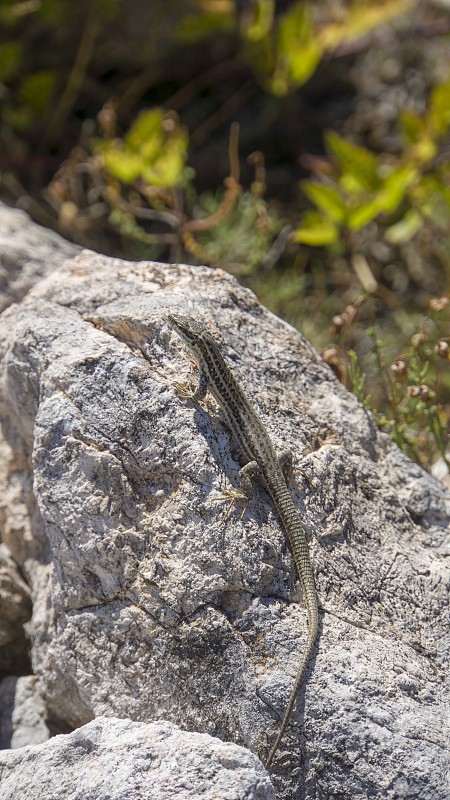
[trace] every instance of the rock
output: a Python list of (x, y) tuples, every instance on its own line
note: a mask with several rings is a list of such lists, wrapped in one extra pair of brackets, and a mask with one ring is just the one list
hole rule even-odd
[(12, 209), (0, 202), (0, 312), (14, 302), (20, 301), (32, 286), (63, 263), (65, 259), (75, 257), (80, 251), (80, 247), (66, 241), (56, 233), (38, 225), (31, 223), (25, 213), (17, 209)]
[(202, 734), (184, 732), (169, 722), (146, 724), (121, 719), (101, 717), (70, 734), (57, 736), (45, 744), (12, 752), (0, 751), (1, 800), (52, 800), (56, 797), (73, 800), (219, 800), (274, 800), (274, 793), (268, 776), (257, 758), (245, 749)]
[(45, 720), (46, 714), (46, 709), (42, 699), (36, 691), (36, 680), (34, 676), (27, 676), (21, 677), (9, 676), (0, 683), (0, 749), (17, 748), (32, 744), (39, 744), (48, 740), (51, 734)]
[[(78, 727), (101, 715), (125, 717), (144, 722), (159, 719), (245, 745), (264, 759), (276, 734), (305, 639), (306, 617), (286, 541), (271, 501), (260, 486), (247, 509), (225, 507), (216, 498), (237, 480), (240, 456), (220, 413), (210, 399), (196, 406), (180, 399), (172, 385), (189, 371), (186, 351), (166, 320), (169, 310), (186, 312), (207, 320), (235, 373), (260, 414), (278, 450), (292, 448), (298, 468), (291, 494), (304, 517), (322, 610), (320, 646), (273, 768), (278, 800), (330, 797), (441, 800), (446, 796), (443, 748), (446, 607), (444, 547), (449, 518), (449, 495), (440, 484), (413, 464), (375, 426), (371, 417), (337, 381), (302, 335), (261, 307), (252, 293), (221, 271), (182, 265), (125, 262), (86, 252), (36, 285), (18, 307), (6, 310), (0, 319), (0, 411), (8, 447), (23, 467), (22, 485), (32, 486), (38, 507), (29, 518), (30, 537), (10, 549), (33, 588), (33, 617), (30, 626), (33, 665), (49, 716), (62, 725)], [(4, 507), (6, 525), (15, 510)]]

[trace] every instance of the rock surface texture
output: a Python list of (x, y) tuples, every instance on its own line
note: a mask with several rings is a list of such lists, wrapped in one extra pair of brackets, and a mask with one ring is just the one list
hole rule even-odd
[(12, 303), (20, 301), (34, 284), (49, 274), (66, 259), (74, 257), (80, 252), (80, 247), (64, 240), (56, 233), (30, 222), (26, 214), (20, 210), (9, 208), (0, 202), (0, 312)]
[(30, 675), (21, 677), (10, 676), (3, 679), (0, 685), (0, 750), (7, 749), (16, 749), (31, 744), (39, 744), (48, 740), (51, 734), (46, 724), (47, 711), (42, 698), (36, 690), (36, 678)]
[[(217, 502), (223, 490), (237, 483), (240, 456), (220, 412), (210, 398), (196, 405), (179, 397), (172, 385), (189, 374), (186, 349), (166, 320), (171, 310), (207, 320), (235, 374), (266, 425), (277, 450), (292, 449), (297, 467), (291, 493), (305, 520), (322, 612), (322, 627), (318, 651), (271, 773), (277, 800), (352, 799), (445, 800), (444, 690), (446, 606), (444, 551), (449, 521), (449, 496), (443, 487), (411, 462), (374, 426), (372, 418), (336, 380), (303, 336), (259, 305), (254, 295), (222, 271), (190, 266), (124, 262), (85, 252), (36, 285), (21, 303), (0, 316), (0, 408), (9, 467), (5, 469), (2, 514), (5, 544), (32, 588), (33, 614), (28, 628), (37, 687), (53, 726), (79, 728), (100, 715), (125, 717), (142, 722), (164, 720), (244, 746), (266, 758), (287, 701), (306, 631), (306, 615), (287, 544), (272, 503), (261, 486), (246, 509)], [(33, 753), (51, 752), (51, 740)]]
[(26, 747), (14, 752), (0, 752), (0, 795), (3, 800), (130, 800), (141, 798), (148, 800), (252, 800), (274, 800), (274, 792), (268, 776), (256, 756), (243, 748), (217, 740), (203, 734), (188, 733), (168, 722), (148, 724), (113, 718), (101, 717), (68, 735), (57, 736), (39, 747)]

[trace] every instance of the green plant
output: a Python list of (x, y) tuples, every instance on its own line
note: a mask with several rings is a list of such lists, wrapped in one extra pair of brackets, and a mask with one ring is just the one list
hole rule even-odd
[(317, 4), (303, 1), (291, 3), (279, 13), (275, 0), (256, 0), (241, 10), (239, 3), (234, 0), (194, 0), (197, 11), (187, 13), (180, 21), (176, 29), (177, 38), (186, 41), (196, 41), (220, 32), (239, 36), (243, 44), (243, 54), (263, 82), (267, 90), (278, 96), (283, 96), (302, 85), (314, 74), (322, 59), (335, 52), (338, 48), (363, 37), (377, 27), (413, 7), (415, 0), (385, 0), (379, 3), (372, 0), (355, 0), (347, 4)]
[(450, 230), (450, 192), (449, 171), (450, 159), (445, 154), (440, 158), (440, 144), (450, 128), (450, 80), (435, 87), (431, 94), (427, 113), (422, 117), (406, 109), (400, 116), (403, 150), (398, 156), (376, 155), (367, 149), (356, 145), (330, 130), (325, 136), (325, 143), (330, 162), (318, 181), (306, 180), (302, 182), (303, 191), (316, 208), (307, 212), (293, 236), (295, 241), (310, 246), (335, 246), (340, 243), (345, 246), (346, 238), (365, 227), (374, 220), (378, 220), (386, 241), (393, 245), (404, 245), (426, 224), (444, 232)]
[(85, 233), (102, 218), (134, 247), (133, 255), (141, 258), (156, 257), (168, 244), (171, 248), (173, 261), (185, 258), (187, 253), (204, 263), (222, 267), (242, 276), (251, 274), (263, 260), (281, 226), (281, 221), (274, 212), (270, 212), (264, 197), (264, 168), (261, 155), (253, 154), (256, 176), (249, 189), (245, 190), (239, 183), (238, 126), (232, 126), (230, 137), (231, 174), (225, 179), (225, 188), (213, 194), (208, 192), (197, 194), (193, 180), (195, 173), (187, 164), (189, 142), (187, 133), (174, 113), (155, 108), (142, 112), (122, 138), (117, 135), (117, 122), (114, 106), (108, 103), (97, 116), (103, 136), (89, 140), (86, 148), (76, 147), (48, 187), (47, 197), (59, 215), (60, 224)]
[[(371, 411), (379, 427), (387, 432), (390, 436), (409, 457), (428, 469), (440, 456), (450, 470), (449, 438), (450, 430), (450, 305), (448, 297), (430, 299), (427, 314), (416, 321), (416, 330), (409, 337), (400, 353), (395, 349), (393, 339), (383, 335), (376, 321), (361, 334), (355, 324), (361, 309), (370, 303), (374, 314), (372, 301), (362, 301), (349, 307), (334, 321), (333, 328), (340, 341), (340, 358), (336, 348), (330, 349), (325, 356), (330, 365), (340, 364), (340, 375), (366, 408)], [(354, 335), (358, 352), (347, 343)]]
[[(112, 178), (130, 186), (139, 180), (150, 189), (183, 187), (190, 181), (194, 174), (192, 169), (186, 166), (188, 151), (188, 137), (186, 129), (180, 125), (175, 115), (169, 114), (158, 108), (140, 112), (122, 139), (117, 137), (106, 137), (93, 143), (93, 150), (100, 158), (102, 167)], [(153, 195), (149, 191), (149, 199)]]

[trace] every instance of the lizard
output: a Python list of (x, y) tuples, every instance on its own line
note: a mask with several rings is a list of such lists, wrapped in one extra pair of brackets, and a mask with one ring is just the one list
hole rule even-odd
[(258, 477), (272, 499), (291, 547), (307, 610), (308, 628), (306, 646), (302, 655), (295, 680), (277, 736), (266, 761), (266, 766), (269, 770), (287, 726), (312, 655), (318, 632), (318, 601), (308, 547), (301, 516), (291, 497), (286, 480), (286, 471), (292, 469), (292, 453), (286, 450), (278, 457), (264, 425), (249, 401), (225, 360), (216, 341), (204, 323), (187, 316), (172, 313), (167, 316), (170, 323), (185, 343), (199, 370), (197, 386), (193, 392), (177, 383), (178, 389), (184, 398), (197, 402), (205, 398), (208, 391), (222, 408), (227, 424), (235, 438), (246, 464), (239, 471), (240, 490), (229, 494), (238, 499), (252, 500), (253, 494), (252, 478)]

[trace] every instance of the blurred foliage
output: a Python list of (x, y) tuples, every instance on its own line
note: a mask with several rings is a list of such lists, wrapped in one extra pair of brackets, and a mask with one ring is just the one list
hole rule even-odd
[[(414, 332), (400, 352), (380, 334), (373, 301), (362, 296), (352, 305), (347, 307), (344, 312), (333, 320), (333, 328), (338, 344), (325, 350), (324, 357), (336, 373), (358, 397), (364, 406), (372, 412), (380, 428), (386, 431), (405, 453), (426, 467), (438, 454), (450, 470), (450, 456), (448, 452), (448, 434), (450, 427), (450, 406), (448, 402), (450, 387), (449, 365), (450, 359), (450, 301), (448, 297), (430, 298), (426, 313), (414, 320)], [(374, 323), (365, 328), (364, 336), (369, 346), (358, 354), (349, 346), (350, 333), (363, 307), (368, 305)]]
[(331, 130), (325, 136), (325, 144), (331, 160), (318, 167), (319, 175), (323, 166), (322, 182), (306, 180), (302, 182), (303, 191), (318, 210), (306, 212), (302, 224), (293, 235), (297, 242), (313, 246), (332, 245), (345, 241), (345, 233), (359, 230), (381, 216), (385, 240), (394, 245), (409, 242), (427, 221), (442, 231), (450, 231), (450, 151), (441, 159), (439, 151), (440, 140), (450, 133), (450, 79), (434, 88), (431, 94), (427, 113), (422, 117), (409, 110), (403, 110), (400, 119), (402, 134), (402, 152), (394, 157), (382, 154), (378, 157), (368, 149), (355, 145)]
[[(276, 234), (281, 230), (282, 223), (275, 211), (270, 212), (267, 203), (261, 195), (261, 186), (255, 181), (248, 190), (240, 193), (230, 212), (223, 215), (214, 227), (200, 234), (196, 253), (201, 261), (214, 264), (226, 264), (228, 270), (241, 277), (254, 274), (264, 260)], [(201, 209), (208, 219), (223, 206), (223, 191), (216, 195), (203, 193), (201, 197)]]
[(323, 58), (341, 46), (368, 33), (377, 26), (406, 11), (414, 6), (414, 0), (387, 0), (377, 3), (372, 0), (356, 0), (348, 4), (318, 4), (311, 2), (296, 2), (289, 4), (287, 9), (278, 14), (274, 0), (256, 0), (252, 3), (239, 3), (232, 0), (196, 0), (197, 13), (187, 14), (180, 22), (176, 32), (179, 37), (191, 41), (198, 41), (216, 31), (236, 32), (243, 42), (245, 55), (269, 91), (281, 96), (306, 82), (315, 71)]
[(263, 303), (305, 332), (339, 376), (374, 413), (378, 422), (410, 456), (427, 467), (444, 455), (450, 393), (446, 299), (450, 280), (450, 49), (450, 12), (437, 0), (184, 0), (6, 0), (1, 0), (0, 15), (0, 195), (84, 246), (129, 258), (151, 258), (209, 264), (231, 271), (255, 291)]
[[(168, 0), (167, 4), (156, 2), (145, 10), (137, 5), (136, 11), (143, 16), (142, 32), (155, 41), (151, 26), (157, 26), (165, 12), (166, 20), (162, 28), (174, 20), (164, 44), (168, 54), (181, 44), (196, 45), (204, 39), (220, 36), (233, 37), (242, 56), (267, 90), (280, 97), (300, 86), (312, 76), (323, 58), (415, 5), (415, 0), (356, 0), (350, 4), (299, 2), (288, 3), (280, 12), (273, 0), (242, 2), (238, 0), (192, 0), (188, 2)], [(77, 4), (64, 0), (2, 0), (0, 15), (6, 41), (0, 41), (0, 80), (4, 85), (2, 104), (3, 121), (15, 131), (24, 132), (36, 125), (45, 129), (46, 138), (54, 143), (78, 97), (91, 65), (95, 69), (105, 59), (110, 69), (120, 62), (121, 49), (126, 41), (119, 44), (117, 27), (128, 22), (121, 0), (82, 0)], [(149, 41), (139, 46), (131, 56), (143, 62), (156, 60), (149, 53)], [(57, 58), (67, 42), (73, 62), (64, 69)], [(47, 36), (53, 36), (59, 49), (53, 53), (38, 49)], [(72, 36), (81, 26), (80, 37), (75, 51)], [(110, 34), (113, 48), (104, 40)]]
[(188, 154), (188, 136), (186, 130), (160, 109), (141, 112), (123, 139), (105, 139), (94, 144), (94, 152), (98, 153), (104, 169), (114, 178), (126, 184), (131, 184), (137, 180), (141, 180), (150, 186), (171, 188), (185, 185), (193, 175), (193, 170), (185, 167)]

